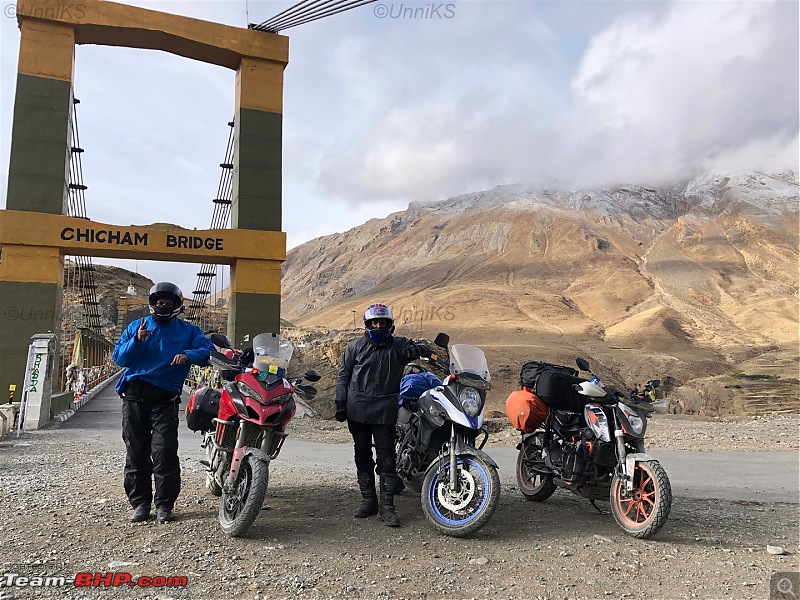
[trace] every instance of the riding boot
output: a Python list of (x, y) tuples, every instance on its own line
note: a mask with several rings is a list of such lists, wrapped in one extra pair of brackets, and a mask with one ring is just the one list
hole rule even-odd
[(381, 503), (379, 511), (379, 516), (386, 526), (393, 527), (398, 527), (400, 523), (394, 507), (394, 498), (397, 481), (397, 476), (394, 474), (380, 474), (380, 483)]
[(358, 471), (357, 478), (362, 497), (362, 501), (360, 505), (353, 514), (357, 518), (363, 518), (374, 515), (378, 512), (378, 501), (375, 488), (375, 482), (374, 475), (370, 472), (364, 472)]

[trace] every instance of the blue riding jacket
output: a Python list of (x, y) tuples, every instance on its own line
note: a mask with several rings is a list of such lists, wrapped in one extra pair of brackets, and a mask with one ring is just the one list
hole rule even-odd
[[(156, 323), (152, 316), (147, 316), (146, 328), (153, 332), (142, 342), (136, 342), (137, 332), (141, 324), (141, 318), (129, 324), (115, 345), (112, 357), (115, 363), (126, 368), (116, 386), (117, 393), (121, 393), (127, 383), (133, 380), (141, 380), (178, 395), (182, 394), (182, 387), (192, 364), (207, 366), (210, 352), (216, 350), (210, 339), (206, 338), (199, 327), (187, 321), (176, 318), (167, 323)], [(183, 352), (190, 358), (187, 363), (180, 365), (171, 365), (173, 358)]]

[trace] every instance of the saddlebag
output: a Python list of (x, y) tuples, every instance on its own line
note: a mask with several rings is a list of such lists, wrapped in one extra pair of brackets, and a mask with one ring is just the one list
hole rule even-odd
[(541, 361), (528, 361), (522, 365), (519, 380), (520, 386), (535, 389), (537, 380), (542, 372), (555, 370), (572, 376), (578, 376), (578, 371), (573, 368), (559, 365), (552, 364)]
[(209, 431), (215, 428), (211, 420), (217, 417), (219, 412), (219, 403), (221, 395), (221, 391), (205, 386), (197, 390), (198, 391), (191, 397), (186, 409), (186, 422), (189, 429), (193, 431)]

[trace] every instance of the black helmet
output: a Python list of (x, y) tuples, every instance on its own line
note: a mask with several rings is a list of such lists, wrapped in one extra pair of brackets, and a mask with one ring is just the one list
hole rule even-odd
[[(150, 312), (154, 317), (157, 322), (168, 322), (173, 320), (179, 314), (183, 311), (183, 298), (181, 290), (174, 284), (167, 282), (159, 282), (150, 289), (149, 296), (149, 304)], [(171, 299), (173, 305), (171, 308), (155, 306), (159, 299)]]

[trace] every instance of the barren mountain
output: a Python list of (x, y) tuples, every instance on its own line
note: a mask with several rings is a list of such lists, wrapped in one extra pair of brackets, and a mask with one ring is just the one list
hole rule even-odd
[(798, 409), (798, 183), (795, 173), (780, 174), (705, 175), (688, 183), (661, 188), (627, 186), (603, 190), (557, 191), (508, 186), (431, 203), (412, 203), (406, 210), (340, 233), (312, 240), (290, 251), (283, 269), (283, 317), (298, 325), (338, 330), (351, 329), (369, 303), (380, 301), (392, 305), (400, 335), (432, 339), (439, 330), (449, 333), (453, 343), (471, 343), (485, 350), (495, 383), (490, 407), (498, 411), (515, 382), (522, 361), (537, 358), (571, 365), (577, 355), (587, 358), (604, 381), (628, 386), (658, 376), (677, 388), (669, 393), (674, 411), (705, 414), (767, 412)]

